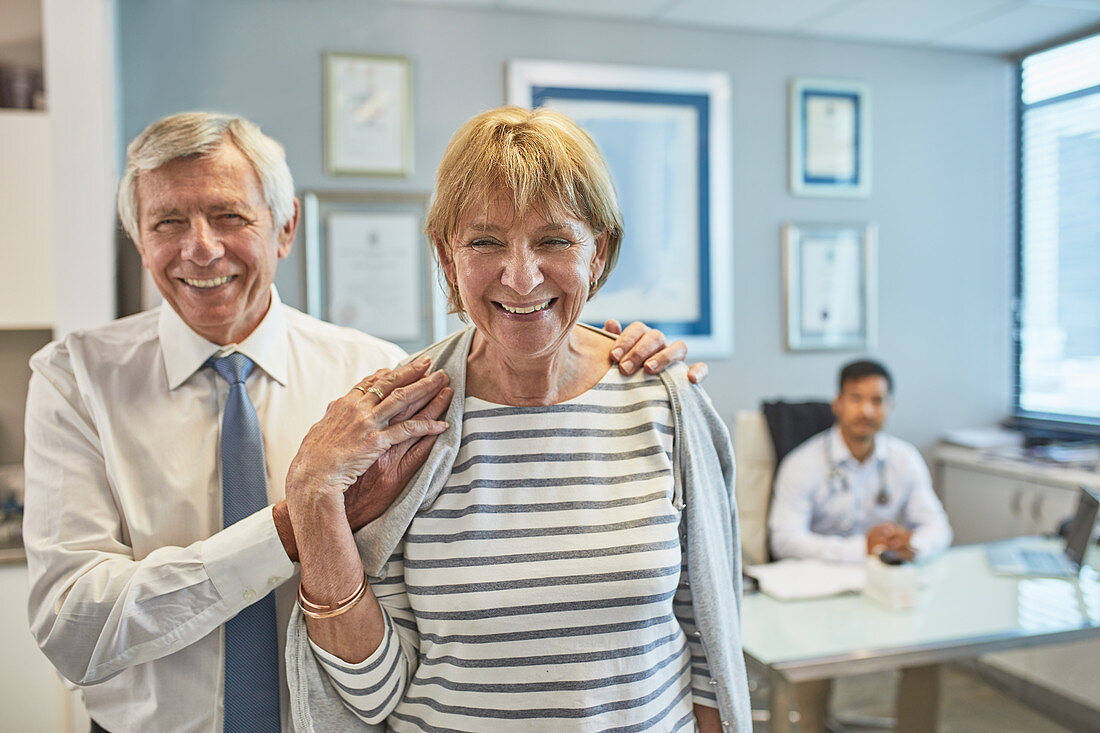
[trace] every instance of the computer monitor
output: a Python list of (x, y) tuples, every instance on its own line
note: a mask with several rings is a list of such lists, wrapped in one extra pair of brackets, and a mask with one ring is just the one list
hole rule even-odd
[(1081, 492), (1074, 518), (1069, 524), (1067, 533), (1065, 550), (1068, 557), (1079, 566), (1082, 564), (1090, 541), (1100, 506), (1100, 494), (1095, 490), (1085, 486), (1080, 486)]

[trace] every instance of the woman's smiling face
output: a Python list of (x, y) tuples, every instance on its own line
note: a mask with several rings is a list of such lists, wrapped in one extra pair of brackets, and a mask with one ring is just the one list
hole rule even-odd
[(448, 248), (440, 248), (440, 260), (447, 278), (456, 286), (466, 313), (486, 341), (510, 357), (527, 358), (551, 355), (565, 343), (588, 298), (591, 283), (602, 273), (607, 249), (608, 234), (595, 235), (587, 224), (566, 212), (560, 205), (533, 206), (521, 217), (517, 217), (511, 196), (500, 192), (483, 208), (470, 209), (462, 219)]

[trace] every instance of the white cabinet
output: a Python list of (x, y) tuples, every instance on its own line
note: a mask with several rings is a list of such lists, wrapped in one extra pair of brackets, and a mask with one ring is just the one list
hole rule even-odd
[(945, 465), (938, 470), (939, 486), (954, 534), (956, 544), (969, 544), (989, 541), (1022, 534), (1022, 524), (1017, 511), (1009, 497), (1012, 490), (1003, 486), (1003, 480), (971, 469), (950, 465)]
[(1024, 535), (1047, 535), (1056, 532), (1060, 523), (1073, 514), (1077, 499), (1077, 487), (1081, 484), (1096, 485), (1100, 480), (1100, 474), (1062, 466), (1031, 462), (948, 445), (941, 445), (933, 452), (936, 484), (954, 531), (956, 544), (986, 542)]
[(0, 281), (0, 329), (48, 329), (53, 327), (55, 295), (53, 229), (53, 203), (50, 117), (44, 112), (0, 109), (0, 201)]

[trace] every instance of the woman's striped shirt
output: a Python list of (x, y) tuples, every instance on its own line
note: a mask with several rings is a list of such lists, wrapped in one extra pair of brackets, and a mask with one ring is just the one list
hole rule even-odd
[(669, 398), (659, 378), (609, 371), (594, 389), (561, 404), (538, 407), (510, 407), (467, 396), (461, 445), (450, 479), (436, 501), (417, 515), (387, 569), (387, 580), (373, 587), (391, 626), (378, 651), (356, 666), (314, 648), (347, 705), (369, 723), (385, 719), (393, 731), (573, 730), (672, 731), (693, 729), (692, 702), (716, 706), (701, 647), (695, 640), (679, 509), (674, 505), (672, 468), (673, 430)]

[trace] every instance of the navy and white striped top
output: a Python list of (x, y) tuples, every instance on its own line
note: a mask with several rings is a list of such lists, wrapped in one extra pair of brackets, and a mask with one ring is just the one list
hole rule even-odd
[(609, 371), (596, 387), (573, 399), (553, 406), (511, 407), (466, 397), (462, 442), (450, 480), (434, 503), (417, 515), (387, 569), (387, 580), (373, 587), (390, 624), (384, 641), (371, 657), (353, 666), (313, 647), (349, 708), (369, 723), (385, 720), (393, 731), (486, 730), (693, 730), (692, 702), (716, 706), (702, 650), (694, 635), (680, 512), (673, 504), (673, 424), (667, 392), (658, 378)]

